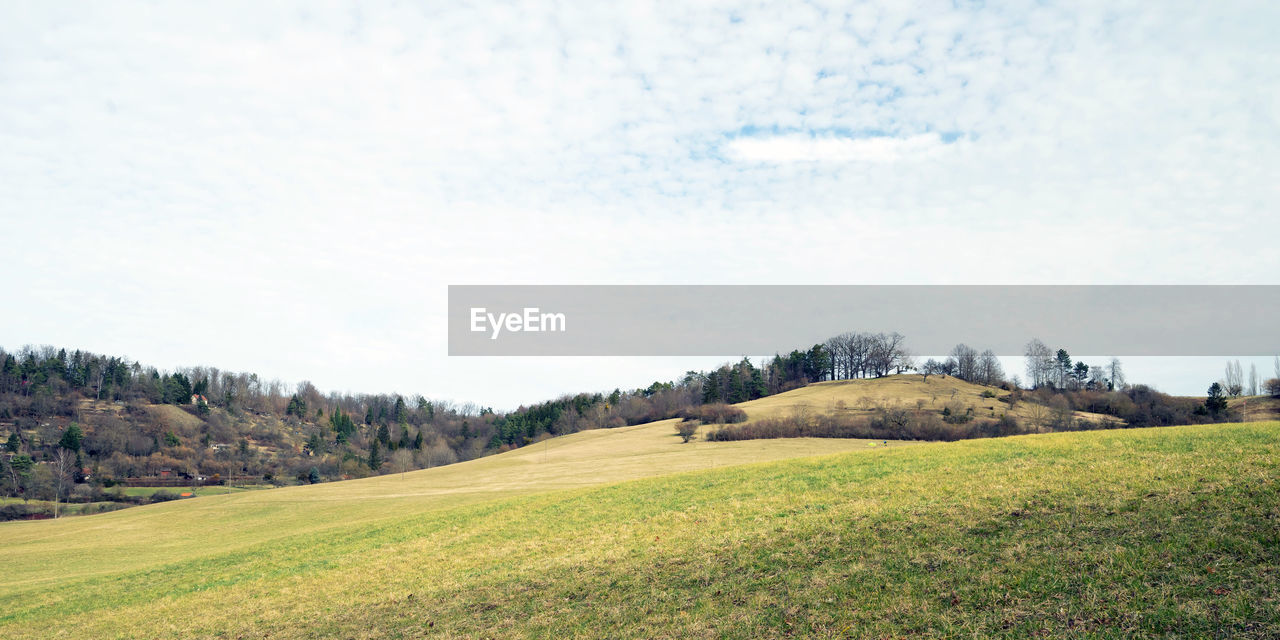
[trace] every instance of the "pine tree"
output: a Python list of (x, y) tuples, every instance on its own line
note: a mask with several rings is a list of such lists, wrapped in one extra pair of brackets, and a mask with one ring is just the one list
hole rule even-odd
[(397, 395), (394, 411), (394, 418), (397, 423), (405, 422), (407, 410), (406, 404), (403, 398)]
[(83, 438), (83, 434), (78, 424), (73, 422), (67, 428), (64, 432), (59, 442), (59, 447), (75, 452), (79, 452), (81, 448), (81, 443)]
[(375, 472), (379, 470), (383, 462), (380, 454), (378, 441), (374, 440), (370, 445), (369, 455), (367, 461), (369, 468)]
[(1211, 416), (1217, 416), (1221, 413), (1226, 411), (1228, 403), (1222, 385), (1215, 381), (1209, 388), (1207, 397), (1205, 403), (1205, 407)]

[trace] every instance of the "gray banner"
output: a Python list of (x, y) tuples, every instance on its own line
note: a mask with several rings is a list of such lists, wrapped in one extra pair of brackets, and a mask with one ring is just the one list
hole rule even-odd
[(1208, 285), (956, 286), (952, 285), (886, 286), (476, 285), (449, 286), (449, 354), (459, 356), (525, 355), (622, 356), (717, 356), (762, 355), (809, 346), (848, 331), (901, 333), (913, 354), (943, 355), (959, 343), (1009, 356), (1019, 355), (1032, 337), (1079, 355), (1172, 356), (1266, 355), (1280, 352), (1280, 285)]

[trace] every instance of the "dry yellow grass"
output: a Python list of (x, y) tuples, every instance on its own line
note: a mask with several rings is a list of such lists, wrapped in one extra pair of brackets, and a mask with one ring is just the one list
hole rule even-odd
[(179, 406), (163, 404), (146, 405), (146, 410), (163, 428), (172, 430), (185, 429), (199, 429), (204, 424), (199, 418), (190, 414)]
[[(0, 575), (7, 577), (0, 598), (7, 589), (57, 581), (69, 573), (83, 577), (138, 569), (201, 556), (227, 553), (275, 539), (385, 519), (499, 498), (596, 485), (686, 471), (854, 450), (873, 450), (865, 440), (798, 439), (725, 443), (693, 442), (684, 445), (674, 431), (674, 419), (625, 428), (587, 431), (552, 439), (502, 454), (439, 468), (343, 482), (223, 495), (138, 507), (114, 513), (49, 521), (3, 523), (3, 551), (0, 555)], [(67, 559), (63, 551), (70, 540), (78, 545), (92, 539), (92, 552)]]
[(1280, 420), (1280, 398), (1265, 396), (1247, 396), (1238, 398), (1233, 398), (1228, 401), (1229, 408), (1233, 411), (1239, 412), (1244, 421), (1255, 421)]
[[(959, 404), (963, 410), (973, 409), (975, 417), (997, 417), (1007, 413), (1023, 421), (1034, 421), (1037, 405), (1023, 401), (1011, 410), (1004, 400), (1011, 392), (1002, 389), (970, 383), (951, 376), (930, 376), (926, 381), (919, 374), (902, 374), (873, 379), (844, 380), (817, 383), (781, 394), (739, 404), (748, 413), (748, 422), (762, 419), (788, 417), (800, 410), (820, 414), (868, 414), (878, 407), (916, 409), (939, 412), (949, 404)], [(1077, 411), (1074, 416), (1094, 421), (1120, 422), (1114, 417)], [(983, 393), (992, 393), (995, 397), (983, 397)]]

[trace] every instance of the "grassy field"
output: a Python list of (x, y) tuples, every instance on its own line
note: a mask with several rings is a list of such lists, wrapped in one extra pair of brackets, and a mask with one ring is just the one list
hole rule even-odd
[(462, 465), (361, 481), (214, 496), (67, 520), (0, 524), (0, 637), (14, 637), (771, 637), (1279, 637), (1280, 615), (1280, 423), (1263, 423), (1053, 434), (939, 444), (875, 447), (856, 441), (761, 441), (679, 444), (668, 422), (620, 430), (586, 432)]

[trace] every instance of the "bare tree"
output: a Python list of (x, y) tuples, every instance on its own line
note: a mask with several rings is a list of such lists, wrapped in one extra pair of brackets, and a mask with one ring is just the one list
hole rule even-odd
[(1224, 386), (1230, 396), (1240, 396), (1243, 391), (1243, 381), (1242, 368), (1238, 359), (1227, 363), (1225, 371)]
[(1125, 377), (1122, 369), (1121, 362), (1118, 358), (1113, 356), (1110, 361), (1107, 367), (1108, 377), (1109, 384), (1112, 390), (1118, 391), (1123, 389), (1125, 385)]
[(1248, 395), (1255, 396), (1259, 394), (1259, 376), (1256, 364), (1251, 363), (1249, 376)]
[(1028, 421), (1037, 431), (1041, 431), (1047, 422), (1049, 415), (1049, 410), (1046, 406), (1036, 403), (1028, 403)]
[(399, 449), (391, 454), (391, 461), (394, 468), (399, 470), (402, 475), (415, 466), (412, 452), (407, 449)]
[(976, 381), (982, 384), (991, 386), (998, 385), (1004, 381), (1004, 372), (999, 360), (995, 353), (988, 348), (979, 355), (976, 365)]
[(1090, 366), (1089, 370), (1088, 387), (1092, 389), (1104, 389), (1107, 387), (1106, 368), (1098, 366)]
[(943, 369), (943, 364), (932, 358), (928, 358), (917, 370), (922, 376), (924, 381), (926, 381), (930, 375), (940, 374)]
[(1052, 381), (1054, 366), (1053, 354), (1047, 346), (1038, 339), (1032, 339), (1027, 345), (1025, 350), (1026, 370), (1029, 384), (1032, 389), (1038, 388)]
[(56, 455), (51, 464), (54, 475), (53, 479), (54, 499), (54, 518), (58, 518), (60, 511), (59, 507), (61, 499), (71, 482), (70, 476), (75, 462), (75, 455), (67, 449), (59, 447)]
[(956, 346), (952, 351), (949, 358), (955, 365), (955, 376), (963, 380), (972, 382), (977, 380), (978, 360), (979, 355), (977, 351), (971, 347), (962, 343)]

